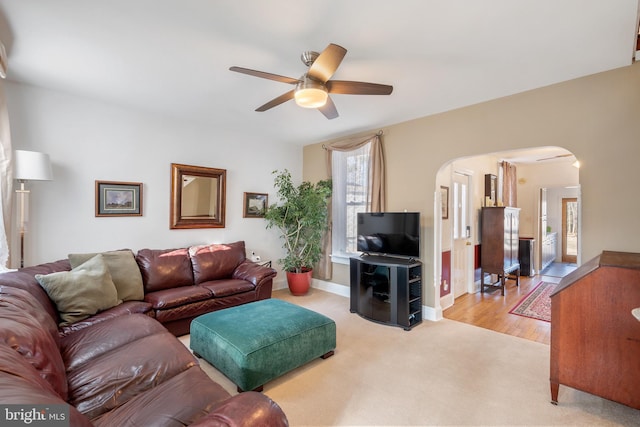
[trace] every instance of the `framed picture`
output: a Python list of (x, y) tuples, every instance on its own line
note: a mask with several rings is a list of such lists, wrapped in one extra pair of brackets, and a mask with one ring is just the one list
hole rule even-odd
[(485, 174), (485, 206), (496, 206), (497, 198), (497, 179), (496, 175), (490, 174)]
[(118, 216), (142, 216), (142, 183), (123, 182), (95, 181), (95, 217)]
[(246, 218), (264, 218), (266, 210), (268, 206), (268, 194), (264, 193), (258, 193), (244, 192), (243, 217)]
[(441, 195), (441, 207), (442, 219), (448, 219), (448, 215), (449, 211), (448, 206), (449, 206), (448, 202), (449, 198), (449, 187), (443, 186), (440, 187)]

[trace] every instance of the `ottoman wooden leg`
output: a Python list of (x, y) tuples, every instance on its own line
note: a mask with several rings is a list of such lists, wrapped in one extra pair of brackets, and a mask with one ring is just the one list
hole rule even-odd
[(332, 350), (326, 353), (321, 356), (322, 359), (327, 359), (327, 358), (332, 356), (334, 355), (334, 351)]
[[(252, 391), (258, 392), (262, 392), (264, 387), (265, 386), (261, 385), (253, 389)], [(241, 389), (238, 385), (237, 387), (237, 391), (240, 393), (244, 392), (246, 390)]]

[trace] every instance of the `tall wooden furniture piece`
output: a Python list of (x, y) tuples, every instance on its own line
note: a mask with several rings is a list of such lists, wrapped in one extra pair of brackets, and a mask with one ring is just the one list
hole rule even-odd
[(550, 381), (552, 403), (557, 404), (560, 384), (618, 402), (636, 409), (640, 409), (640, 324), (632, 313), (633, 308), (640, 307), (640, 254), (605, 251), (562, 279), (555, 291), (551, 295), (551, 316)]
[[(518, 287), (520, 270), (519, 257), (519, 208), (509, 207), (483, 207), (481, 213), (481, 293), (485, 288), (500, 288), (503, 296), (505, 292), (505, 281), (510, 274), (515, 280)], [(499, 280), (494, 283), (485, 283), (485, 274), (496, 274)]]
[(422, 264), (419, 260), (380, 256), (367, 255), (350, 259), (350, 311), (375, 322), (402, 327), (407, 332), (422, 321)]

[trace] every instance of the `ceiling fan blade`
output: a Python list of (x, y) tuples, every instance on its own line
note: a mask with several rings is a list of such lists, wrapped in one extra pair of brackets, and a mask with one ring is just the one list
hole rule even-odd
[(333, 119), (338, 117), (339, 116), (336, 108), (335, 105), (330, 97), (328, 97), (326, 102), (324, 106), (318, 108), (319, 111), (328, 119)]
[(297, 84), (300, 80), (292, 78), (275, 74), (259, 71), (245, 68), (233, 66), (228, 69), (231, 71), (237, 72), (253, 76), (285, 83), (292, 84)]
[(391, 94), (393, 90), (393, 86), (364, 82), (346, 81), (332, 80), (325, 83), (329, 93), (340, 94), (372, 95), (387, 95)]
[(275, 98), (261, 106), (254, 111), (260, 112), (264, 112), (285, 102), (294, 98), (294, 90), (291, 90)]
[(325, 49), (315, 60), (309, 68), (308, 75), (311, 77), (324, 83), (328, 81), (335, 72), (346, 54), (347, 50), (339, 45), (333, 44), (329, 44)]

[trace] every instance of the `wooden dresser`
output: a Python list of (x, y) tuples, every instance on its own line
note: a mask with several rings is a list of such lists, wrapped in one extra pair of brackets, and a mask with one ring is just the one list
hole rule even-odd
[(551, 397), (553, 404), (558, 402), (559, 384), (587, 392), (640, 410), (640, 323), (632, 314), (633, 309), (640, 306), (640, 254), (605, 251), (562, 279), (555, 291), (551, 295), (551, 326), (550, 369)]
[[(519, 208), (507, 207), (483, 207), (481, 213), (481, 254), (480, 258), (481, 270), (481, 293), (486, 288), (500, 288), (504, 296), (504, 288), (507, 275), (511, 274), (515, 276), (516, 284), (519, 285), (519, 272), (520, 268), (519, 259)], [(485, 284), (485, 274), (496, 274), (499, 280), (495, 283)]]

